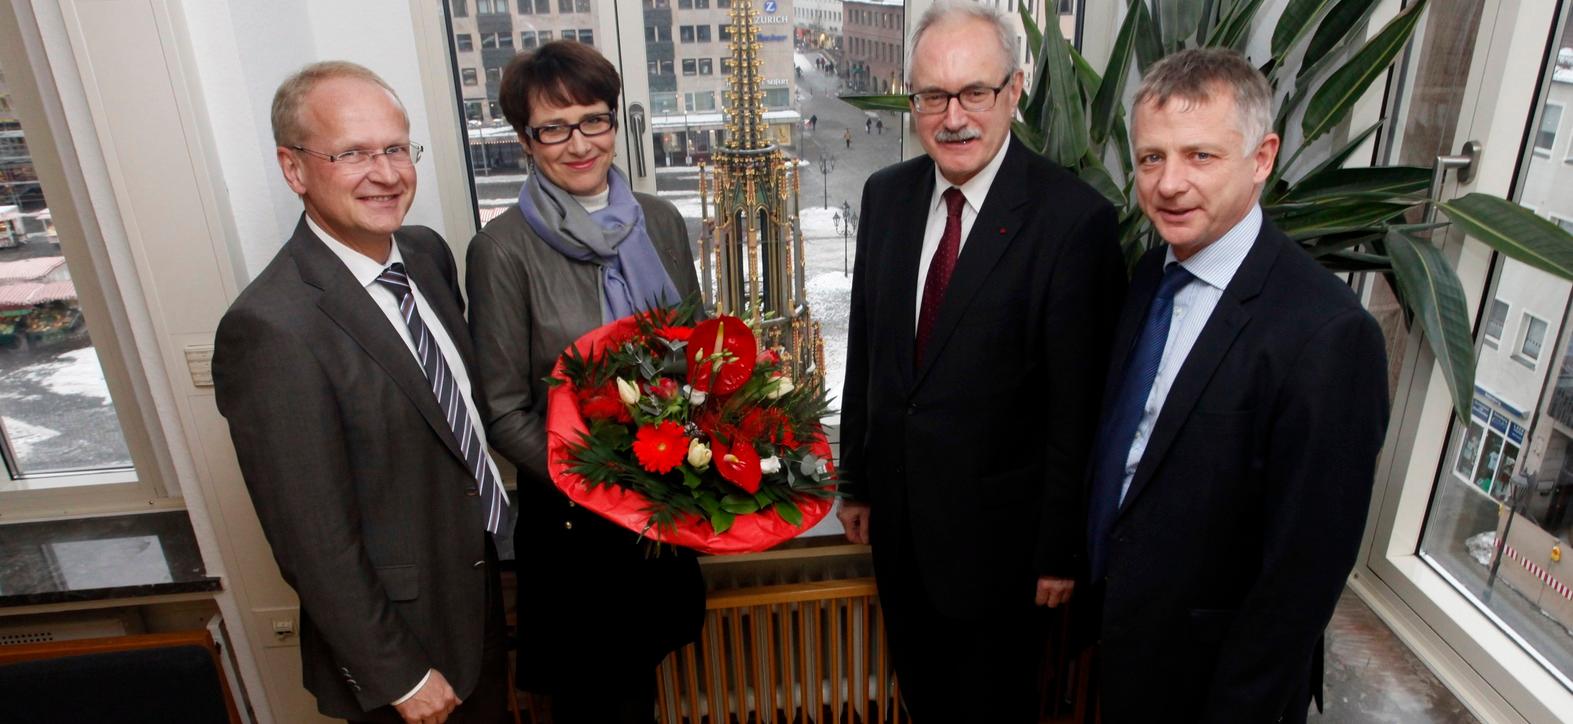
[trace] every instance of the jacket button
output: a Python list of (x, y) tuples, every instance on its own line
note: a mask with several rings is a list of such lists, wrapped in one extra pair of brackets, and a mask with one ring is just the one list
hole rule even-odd
[(571, 500), (567, 503), (568, 507), (572, 508), (576, 507), (576, 503)]
[(484, 559), (482, 560), (477, 560), (472, 564), (472, 568), (478, 569), (484, 567), (485, 563)]
[(572, 521), (565, 521), (563, 524), (564, 529), (569, 530), (573, 530), (573, 525)]
[(909, 403), (908, 412), (909, 415), (913, 415), (917, 413), (919, 409), (918, 403)]

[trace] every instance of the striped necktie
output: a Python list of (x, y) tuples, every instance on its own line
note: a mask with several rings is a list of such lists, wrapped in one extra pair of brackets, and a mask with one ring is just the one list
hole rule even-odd
[(485, 499), (486, 513), (485, 529), (494, 535), (512, 524), (506, 495), (489, 461), (489, 456), (474, 428), (462, 392), (430, 332), (417, 312), (412, 288), (403, 264), (395, 261), (375, 280), (391, 290), (399, 300), (399, 310), (415, 344), (416, 354), (449, 426), (458, 442), (467, 467), (478, 484), (477, 493)]

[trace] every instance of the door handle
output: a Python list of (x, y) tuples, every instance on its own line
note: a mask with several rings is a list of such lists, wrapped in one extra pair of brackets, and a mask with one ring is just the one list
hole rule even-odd
[[(1432, 201), (1439, 201), (1446, 175), (1449, 170), (1456, 170), (1458, 182), (1466, 184), (1472, 181), (1476, 167), (1484, 147), (1479, 141), (1472, 140), (1465, 143), (1459, 155), (1439, 155), (1435, 158), (1429, 196)], [(1436, 205), (1428, 205), (1425, 215), (1425, 222), (1429, 224), (1434, 222), (1437, 209)]]
[(632, 155), (634, 159), (634, 165), (637, 177), (644, 179), (647, 175), (643, 147), (643, 140), (645, 129), (645, 109), (639, 102), (628, 105), (627, 113), (632, 134), (631, 140), (634, 147)]

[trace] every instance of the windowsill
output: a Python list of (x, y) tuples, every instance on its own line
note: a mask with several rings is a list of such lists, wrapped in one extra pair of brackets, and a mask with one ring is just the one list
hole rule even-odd
[(183, 511), (164, 512), (6, 524), (0, 544), (0, 610), (4, 608), (217, 591), (221, 589), (220, 579), (207, 575), (187, 514)]
[(1526, 367), (1531, 370), (1536, 369), (1538, 362), (1535, 360), (1524, 356), (1518, 353), (1510, 355), (1513, 360)]

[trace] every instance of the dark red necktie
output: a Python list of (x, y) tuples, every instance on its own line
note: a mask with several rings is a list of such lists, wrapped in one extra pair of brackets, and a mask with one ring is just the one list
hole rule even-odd
[(961, 233), (961, 214), (965, 198), (958, 188), (952, 186), (942, 194), (947, 208), (947, 219), (939, 244), (931, 261), (925, 281), (915, 342), (915, 366), (920, 366), (957, 260)]

